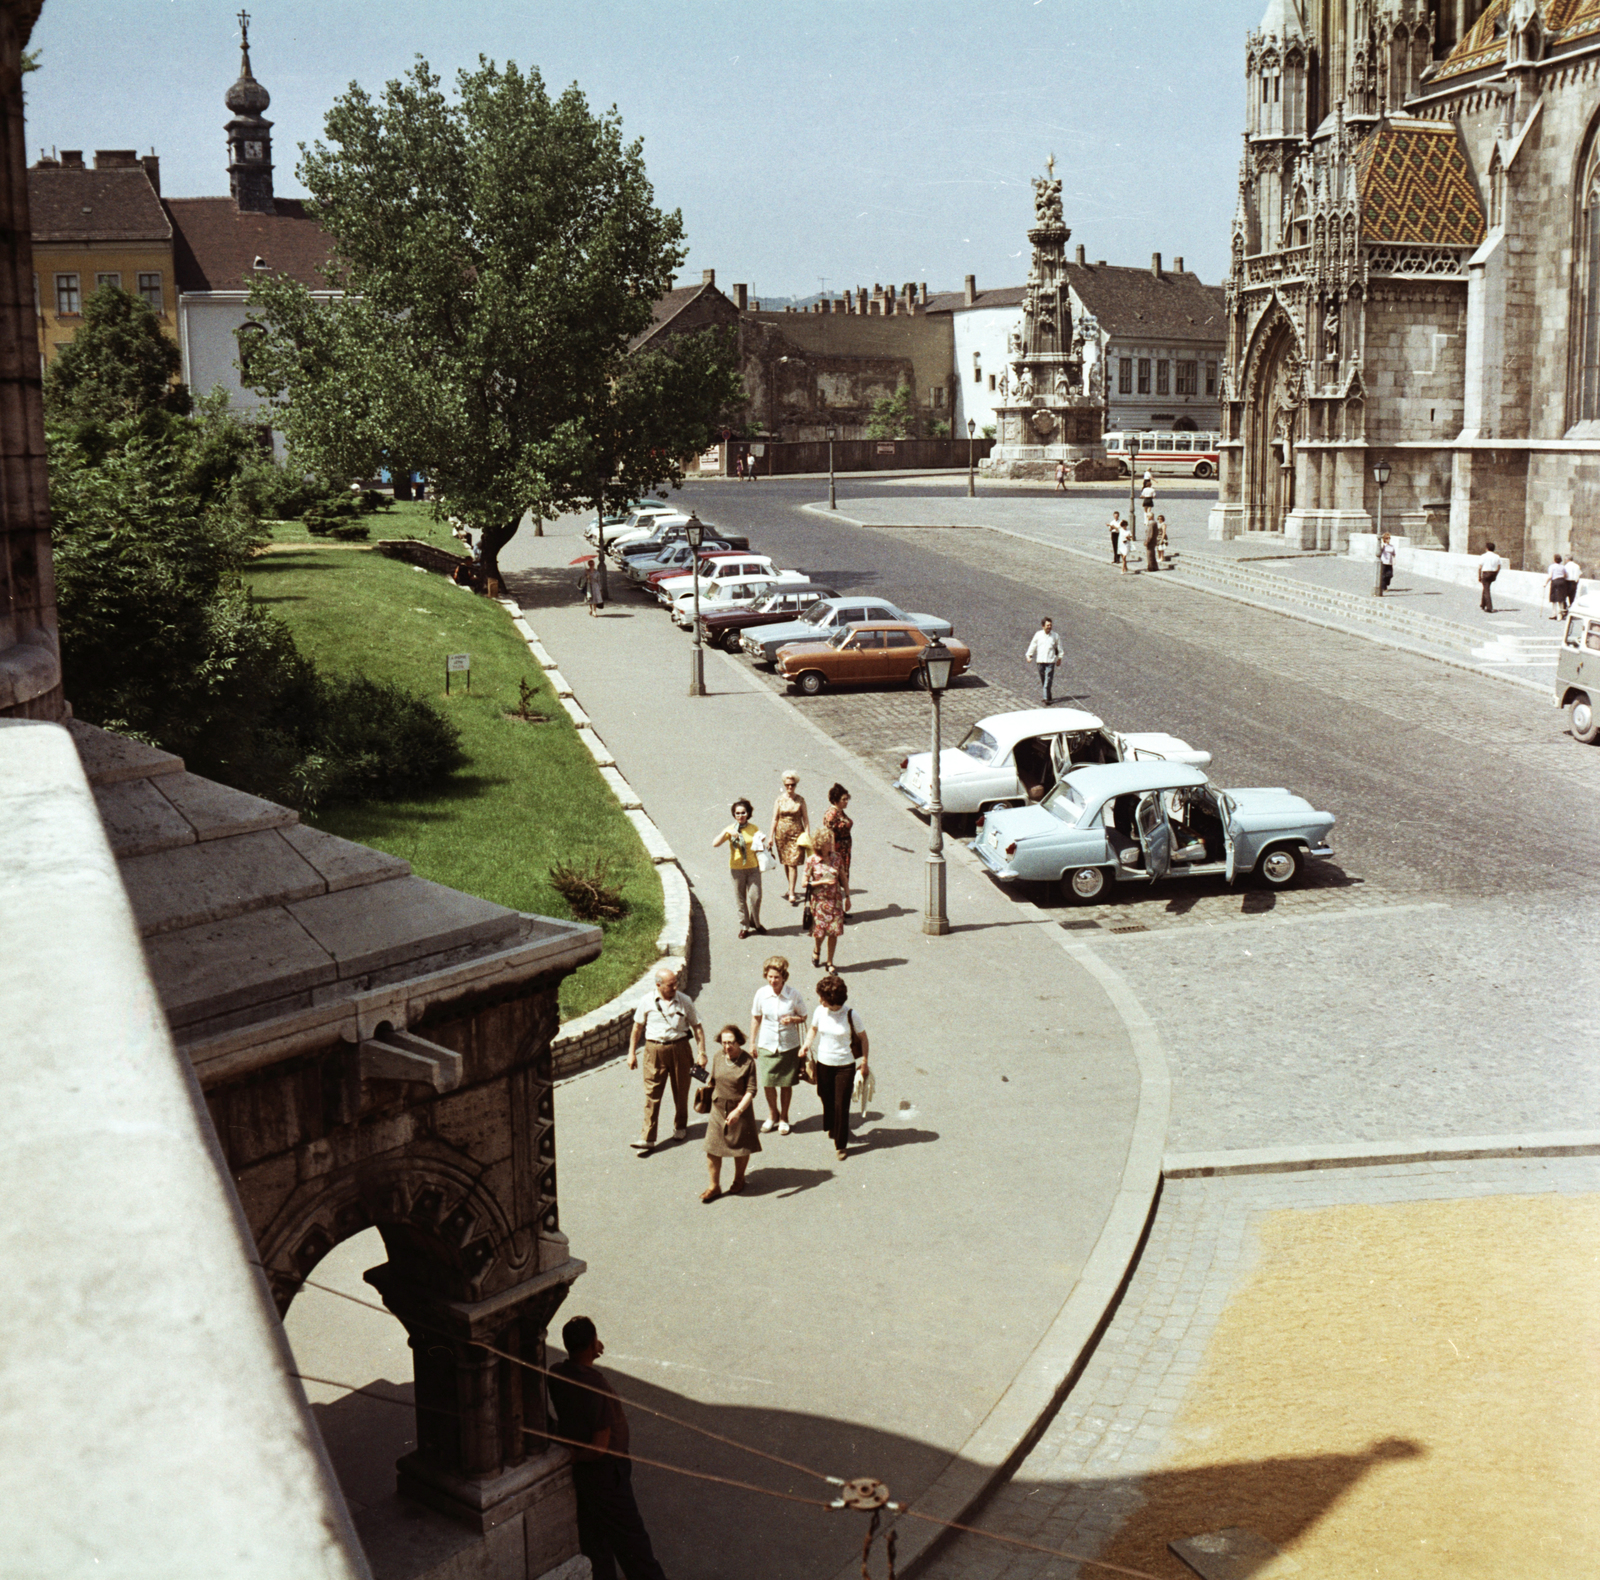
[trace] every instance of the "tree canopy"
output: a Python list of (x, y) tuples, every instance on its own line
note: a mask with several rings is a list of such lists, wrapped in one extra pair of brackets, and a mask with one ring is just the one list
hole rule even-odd
[(682, 337), (669, 350), (628, 357), (686, 254), (681, 216), (656, 209), (639, 140), (625, 144), (617, 111), (594, 115), (576, 85), (552, 99), (537, 72), (487, 62), (459, 74), (451, 97), (420, 58), (405, 78), (388, 83), (380, 100), (353, 83), (325, 118), (326, 140), (306, 151), (298, 173), (313, 195), (312, 212), (332, 238), (331, 301), (282, 276), (256, 282), (252, 305), (269, 330), (251, 354), (250, 381), (275, 401), (292, 453), (330, 481), (374, 475), (378, 469), (425, 472), (441, 507), (483, 529), (488, 561), (535, 501), (549, 512), (681, 479), (680, 459), (704, 446), (739, 390), (728, 340), (711, 334)]
[(73, 340), (60, 349), (44, 375), (43, 390), (46, 421), (73, 425), (110, 424), (156, 411), (182, 415), (190, 409), (189, 391), (177, 380), (183, 364), (178, 346), (164, 333), (159, 320), (142, 298), (107, 284), (93, 291), (84, 302), (82, 322)]

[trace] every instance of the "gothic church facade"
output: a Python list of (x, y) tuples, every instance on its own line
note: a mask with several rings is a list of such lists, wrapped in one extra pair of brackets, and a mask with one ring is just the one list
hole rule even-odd
[(1374, 466), (1388, 465), (1383, 524), (1420, 546), (1475, 554), (1491, 539), (1516, 567), (1541, 568), (1554, 551), (1592, 563), (1600, 546), (1600, 0), (1273, 0), (1247, 47), (1247, 125), (1226, 292), (1222, 477), (1210, 535), (1280, 534), (1299, 547), (1344, 549), (1352, 532), (1372, 532), (1379, 505)]

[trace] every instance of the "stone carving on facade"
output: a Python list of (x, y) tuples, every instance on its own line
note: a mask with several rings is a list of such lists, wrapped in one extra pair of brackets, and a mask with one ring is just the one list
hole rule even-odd
[(1340, 359), (1340, 314), (1338, 300), (1332, 300), (1323, 320), (1324, 360), (1328, 365), (1336, 365)]

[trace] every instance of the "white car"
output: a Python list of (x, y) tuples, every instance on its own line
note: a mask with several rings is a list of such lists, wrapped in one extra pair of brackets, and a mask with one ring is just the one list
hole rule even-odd
[[(1107, 728), (1097, 716), (1077, 710), (1039, 708), (990, 716), (977, 722), (958, 745), (940, 753), (941, 805), (946, 814), (980, 814), (994, 808), (1023, 805), (1041, 800), (1064, 774), (1081, 765), (1146, 760), (1165, 760), (1199, 766), (1210, 764), (1211, 753), (1195, 749), (1173, 735), (1158, 732), (1122, 733)], [(931, 797), (931, 752), (903, 758), (895, 787), (921, 811), (927, 812)]]
[[(778, 583), (775, 578), (767, 576), (749, 576), (702, 583), (699, 606), (702, 616), (738, 608), (752, 607), (764, 598)], [(692, 630), (695, 616), (695, 601), (692, 589), (677, 596), (671, 610), (673, 622), (687, 630)]]
[[(605, 534), (608, 548), (622, 533), (634, 531), (642, 525), (648, 531), (653, 524), (655, 518), (662, 515), (683, 515), (682, 507), (662, 501), (647, 500), (638, 503), (625, 519), (607, 518)], [(586, 540), (597, 547), (600, 535), (600, 524), (592, 521), (585, 531)]]
[[(809, 580), (808, 576), (796, 571), (779, 571), (769, 556), (732, 553), (710, 560), (700, 577), (701, 595), (705, 596), (708, 588), (716, 582), (753, 577), (764, 577), (774, 582), (797, 582)], [(679, 595), (693, 590), (694, 578), (688, 574), (664, 579), (657, 584), (657, 600), (670, 609), (674, 606)]]
[[(684, 527), (690, 518), (680, 510), (635, 513), (618, 529), (607, 528), (605, 541), (606, 552), (614, 558), (619, 558), (624, 546), (654, 538), (670, 527)], [(597, 536), (590, 540), (598, 543)]]

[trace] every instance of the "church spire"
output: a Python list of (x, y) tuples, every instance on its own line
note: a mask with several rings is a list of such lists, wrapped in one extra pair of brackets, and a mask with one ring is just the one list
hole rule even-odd
[(270, 103), (270, 94), (254, 77), (251, 69), (248, 34), (249, 12), (238, 13), (241, 37), (241, 75), (225, 93), (225, 104), (234, 117), (226, 124), (230, 192), (240, 211), (275, 213), (272, 177), (271, 122), (262, 118)]

